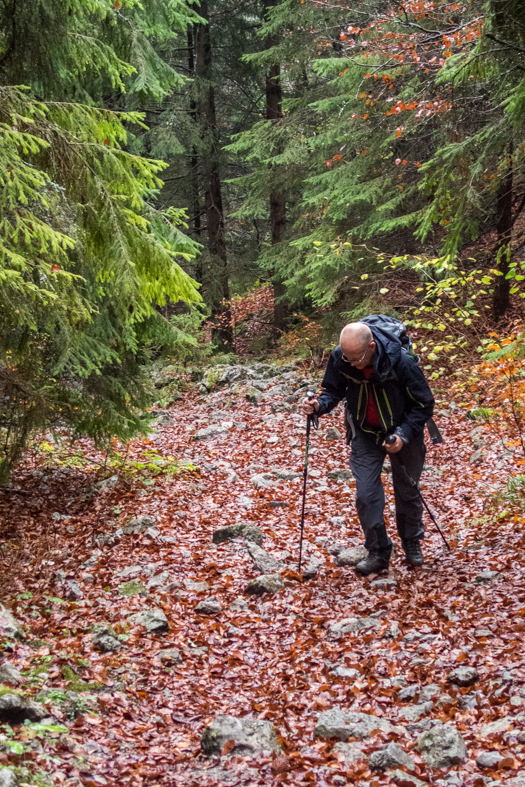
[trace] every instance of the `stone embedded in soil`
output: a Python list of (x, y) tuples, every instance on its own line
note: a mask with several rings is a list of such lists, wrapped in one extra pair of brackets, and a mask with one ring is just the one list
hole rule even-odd
[(329, 628), (329, 637), (336, 638), (348, 633), (360, 633), (371, 629), (380, 627), (381, 625), (380, 621), (375, 618), (368, 617), (364, 618), (349, 618), (331, 624)]
[(335, 527), (342, 528), (346, 526), (346, 521), (345, 517), (341, 516), (332, 516), (334, 517), (330, 517), (330, 523)]
[[(396, 784), (402, 785), (402, 787), (428, 787), (428, 783), (424, 782), (413, 775), (399, 769), (389, 772), (389, 777), (390, 781)], [(445, 783), (449, 785), (449, 782)]]
[(151, 527), (156, 527), (156, 520), (152, 517), (147, 515), (143, 515), (129, 521), (122, 529), (122, 532), (126, 535), (142, 533)]
[(211, 425), (203, 429), (198, 430), (193, 437), (194, 442), (195, 441), (213, 439), (217, 437), (225, 435), (229, 433), (229, 429), (227, 427), (216, 425)]
[(499, 752), (495, 751), (487, 751), (479, 753), (476, 759), (476, 763), (478, 767), (486, 769), (491, 768), (495, 768), (504, 758)]
[(421, 690), (419, 698), (419, 702), (423, 703), (435, 698), (440, 694), (441, 690), (440, 686), (437, 684), (431, 684), (424, 686)]
[(264, 574), (250, 581), (247, 586), (245, 592), (249, 594), (260, 595), (267, 593), (274, 594), (284, 587), (284, 583), (281, 577), (277, 574)]
[(384, 771), (401, 766), (407, 768), (411, 771), (415, 769), (415, 764), (411, 757), (403, 750), (399, 744), (392, 742), (384, 746), (380, 749), (372, 753), (369, 762), (369, 767), (371, 771)]
[(466, 748), (464, 740), (458, 730), (450, 724), (446, 724), (438, 723), (431, 729), (421, 734), (418, 738), (417, 743), (417, 747), (428, 766), (433, 769), (442, 768), (449, 768), (462, 762), (466, 757)]
[(9, 683), (15, 685), (17, 685), (24, 682), (24, 679), (16, 666), (8, 662), (3, 663), (5, 664), (0, 665), (0, 683), (4, 684)]
[(340, 551), (335, 560), (337, 566), (355, 566), (362, 560), (368, 556), (368, 550), (362, 546), (354, 547)]
[(475, 580), (477, 583), (482, 584), (490, 582), (502, 576), (500, 572), (494, 571), (487, 570), (489, 571), (483, 571), (476, 575)]
[(170, 583), (170, 575), (168, 571), (164, 571), (157, 574), (150, 578), (146, 585), (146, 590), (150, 590), (160, 588), (165, 588), (172, 583)]
[(227, 752), (233, 756), (254, 756), (263, 752), (269, 752), (280, 753), (280, 747), (277, 740), (275, 728), (271, 722), (257, 719), (239, 719), (228, 715), (217, 717), (204, 729), (201, 740), (201, 747), (205, 756), (220, 756), (223, 751), (225, 744), (233, 742), (233, 747)]
[(132, 580), (127, 582), (123, 583), (118, 587), (118, 591), (119, 595), (126, 596), (147, 596), (147, 591), (143, 584), (138, 580)]
[(64, 585), (64, 598), (70, 601), (77, 601), (83, 598), (83, 593), (81, 588), (79, 584), (74, 580), (68, 580)]
[(330, 480), (341, 481), (349, 481), (353, 479), (352, 471), (348, 468), (338, 468), (328, 472), (327, 476)]
[(399, 712), (399, 718), (409, 722), (417, 722), (425, 715), (431, 711), (433, 707), (433, 702), (429, 701), (402, 708)]
[(271, 555), (256, 544), (252, 542), (247, 542), (247, 548), (249, 553), (252, 558), (255, 568), (263, 574), (277, 574), (285, 568), (284, 564), (279, 560)]
[(357, 670), (353, 668), (347, 668), (342, 665), (336, 665), (332, 671), (336, 675), (340, 677), (355, 679), (360, 677), (361, 673)]
[(140, 625), (144, 627), (148, 633), (155, 633), (157, 634), (169, 632), (169, 623), (163, 611), (159, 609), (155, 609), (151, 610), (143, 611), (130, 616), (127, 620), (131, 626)]
[(345, 741), (352, 737), (362, 740), (370, 737), (376, 729), (387, 733), (393, 732), (404, 735), (404, 729), (391, 724), (387, 719), (359, 712), (347, 712), (337, 708), (322, 712), (319, 716), (314, 731), (315, 736), (321, 738), (337, 738), (341, 741)]
[(229, 526), (220, 528), (213, 533), (213, 544), (220, 544), (242, 536), (246, 540), (261, 546), (263, 539), (263, 533), (258, 526), (247, 523), (241, 522)]
[(370, 583), (370, 587), (376, 590), (389, 591), (395, 589), (398, 583), (393, 579), (386, 577), (384, 578), (380, 578), (375, 580)]
[(42, 705), (16, 693), (5, 693), (0, 698), (0, 723), (14, 725), (21, 724), (28, 720), (31, 722), (39, 722), (49, 714), (48, 710)]
[(313, 561), (307, 565), (303, 571), (302, 576), (304, 580), (309, 580), (315, 578), (319, 572), (320, 566), (320, 562), (315, 562)]
[(185, 580), (184, 585), (187, 590), (193, 592), (204, 592), (210, 589), (210, 585), (205, 581), (199, 581)]
[(341, 759), (346, 767), (349, 768), (367, 760), (367, 755), (365, 754), (357, 743), (350, 743), (339, 741), (333, 747), (332, 752), (337, 755), (337, 759)]
[(516, 718), (509, 716), (505, 716), (501, 718), (483, 725), (479, 733), (479, 737), (486, 738), (492, 735), (508, 731), (514, 724)]
[(403, 701), (407, 701), (412, 699), (419, 691), (419, 684), (411, 684), (411, 685), (404, 687), (399, 691), (397, 696), (399, 700)]
[(343, 437), (339, 431), (336, 427), (331, 426), (327, 430), (325, 434), (325, 440), (339, 440)]
[(238, 598), (232, 601), (229, 608), (233, 611), (240, 612), (248, 612), (250, 609), (248, 605), (244, 599)]
[(176, 648), (170, 648), (157, 653), (159, 659), (163, 664), (180, 663), (182, 662), (182, 657), (180, 651)]
[(25, 638), (24, 632), (21, 626), (9, 610), (0, 603), (0, 631), (3, 637), (14, 638), (21, 640)]
[(122, 649), (123, 645), (116, 637), (106, 634), (99, 634), (93, 638), (93, 645), (94, 649), (102, 653), (107, 653), (116, 652)]
[(207, 615), (214, 615), (218, 614), (223, 610), (220, 604), (214, 597), (210, 597), (210, 598), (203, 600), (197, 604), (194, 611), (198, 614)]
[(273, 474), (266, 472), (253, 475), (251, 478), (251, 484), (256, 488), (268, 488), (274, 486)]
[(451, 671), (447, 676), (448, 682), (464, 687), (471, 686), (479, 680), (479, 673), (474, 667), (462, 666)]
[(19, 787), (20, 783), (17, 778), (14, 772), (10, 768), (6, 767), (0, 767), (0, 787)]

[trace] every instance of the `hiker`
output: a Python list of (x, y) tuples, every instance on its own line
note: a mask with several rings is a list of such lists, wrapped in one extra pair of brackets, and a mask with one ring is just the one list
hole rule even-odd
[[(423, 505), (414, 483), (419, 481), (425, 458), (424, 427), (433, 414), (434, 398), (416, 357), (405, 350), (397, 336), (379, 325), (367, 325), (364, 321), (345, 325), (341, 333), (339, 346), (331, 353), (322, 383), (323, 392), (313, 399), (303, 401), (304, 412), (308, 415), (315, 413), (319, 416), (329, 412), (346, 397), (346, 415), (347, 443), (351, 443), (350, 466), (356, 481), (356, 505), (369, 556), (355, 566), (356, 573), (367, 575), (388, 569), (393, 543), (387, 535), (384, 518), (385, 498), (381, 475), (386, 453), (390, 455), (398, 532), (409, 564), (417, 567), (424, 562), (420, 541), (424, 538)], [(385, 442), (386, 435), (396, 435), (391, 445)]]

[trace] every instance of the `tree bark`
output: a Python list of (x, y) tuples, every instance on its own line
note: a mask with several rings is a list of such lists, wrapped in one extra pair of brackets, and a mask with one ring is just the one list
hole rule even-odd
[[(266, 118), (276, 125), (282, 118), (282, 99), (281, 68), (279, 62), (270, 66), (266, 78)], [(277, 184), (273, 184), (269, 199), (270, 215), (271, 241), (272, 246), (282, 242), (286, 227), (286, 204), (284, 190)], [(275, 328), (281, 332), (286, 327), (287, 309), (286, 305), (282, 298), (285, 293), (285, 288), (278, 269), (274, 268), (272, 276), (274, 287), (274, 312), (273, 319)], [(266, 48), (269, 49), (277, 44), (278, 40), (277, 35), (269, 35), (266, 39)], [(278, 5), (279, 0), (266, 0), (266, 11)]]
[[(198, 152), (195, 144), (193, 144), (190, 161), (190, 179), (192, 198), (193, 226), (194, 234), (197, 240), (200, 240), (201, 226), (201, 208), (199, 194)], [(188, 62), (188, 70), (190, 78), (194, 79), (195, 73), (195, 44), (193, 28), (189, 26), (187, 32)], [(197, 104), (193, 92), (190, 101), (190, 115), (195, 127), (197, 126)], [(202, 266), (197, 258), (195, 267), (196, 279), (202, 284), (203, 275)]]
[(208, 23), (198, 25), (196, 29), (196, 72), (200, 89), (199, 113), (203, 139), (203, 158), (206, 166), (205, 183), (205, 208), (207, 220), (208, 248), (213, 261), (217, 265), (221, 301), (213, 312), (219, 338), (228, 348), (232, 347), (231, 317), (229, 303), (230, 299), (224, 217), (219, 162), (220, 148), (213, 81), (212, 56), (208, 4), (207, 0), (201, 0), (198, 13)]
[(508, 311), (510, 304), (510, 290), (511, 280), (506, 278), (509, 271), (513, 218), (512, 214), (513, 196), (513, 175), (512, 164), (500, 185), (497, 195), (497, 242), (496, 249), (497, 269), (502, 275), (496, 277), (493, 298), (493, 311), (495, 320), (500, 320)]

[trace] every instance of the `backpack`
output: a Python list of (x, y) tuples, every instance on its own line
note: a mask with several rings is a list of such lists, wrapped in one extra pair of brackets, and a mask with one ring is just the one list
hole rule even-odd
[(404, 350), (409, 354), (414, 356), (419, 360), (413, 351), (413, 345), (411, 337), (407, 332), (405, 324), (399, 319), (383, 314), (375, 314), (364, 317), (360, 321), (372, 328), (377, 326), (383, 330), (387, 331), (399, 340)]

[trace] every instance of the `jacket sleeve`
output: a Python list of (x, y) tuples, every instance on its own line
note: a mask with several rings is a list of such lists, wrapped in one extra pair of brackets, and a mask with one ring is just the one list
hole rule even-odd
[(338, 372), (335, 366), (335, 351), (331, 353), (323, 379), (322, 384), (323, 391), (318, 397), (319, 406), (318, 415), (322, 415), (330, 412), (336, 407), (338, 403), (344, 399), (348, 386), (348, 382), (344, 376)]
[(434, 398), (432, 392), (422, 371), (412, 357), (404, 355), (396, 370), (400, 387), (405, 399), (405, 410), (402, 423), (396, 428), (396, 432), (405, 442), (409, 442), (422, 433), (426, 423), (432, 416), (434, 408)]

